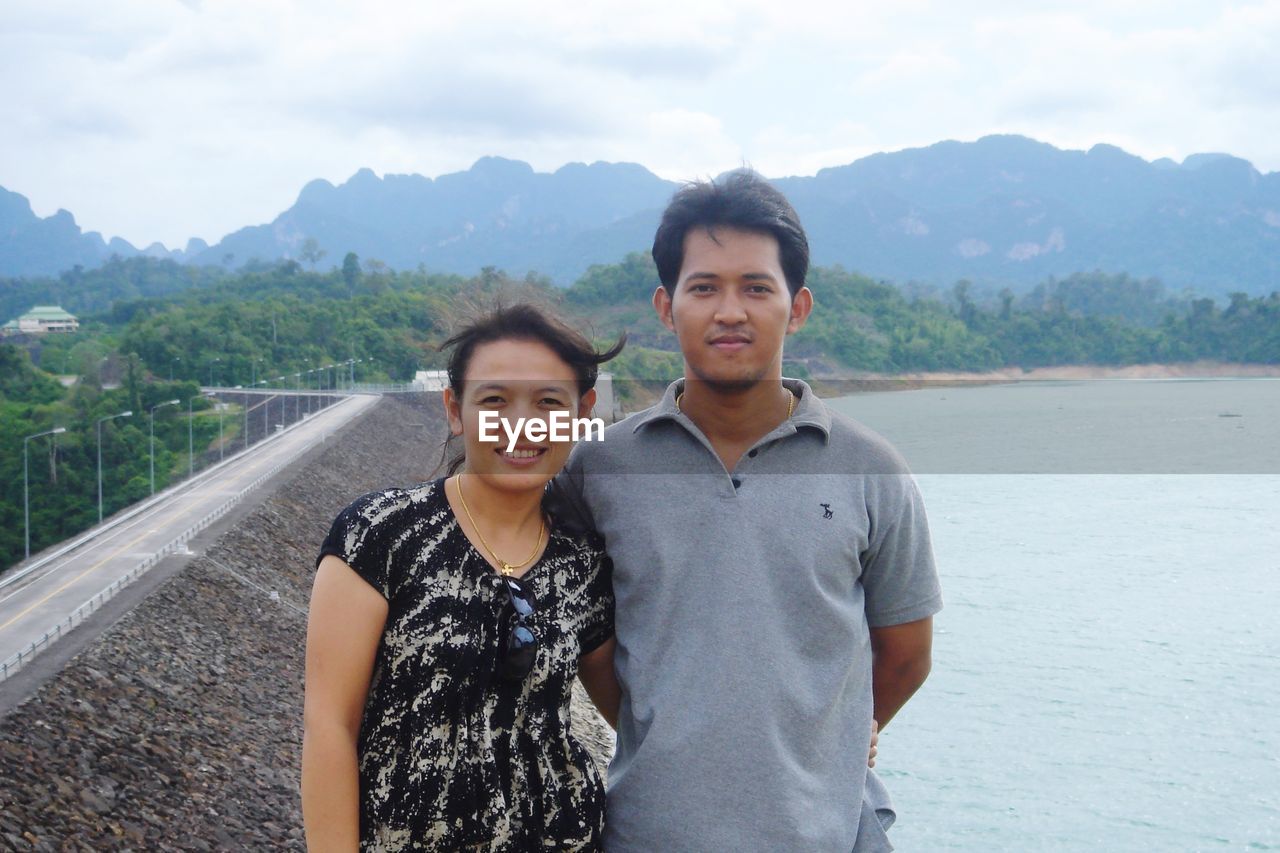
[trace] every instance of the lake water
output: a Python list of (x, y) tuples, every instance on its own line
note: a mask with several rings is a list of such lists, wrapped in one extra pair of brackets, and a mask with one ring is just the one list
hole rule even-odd
[(929, 510), (947, 607), (937, 617), (933, 675), (882, 736), (878, 767), (898, 806), (899, 822), (890, 835), (900, 851), (1191, 851), (1280, 849), (1280, 459), (1280, 382), (1257, 380), (1234, 382), (1088, 382), (957, 388), (860, 395), (829, 402), (894, 439), (917, 473)]

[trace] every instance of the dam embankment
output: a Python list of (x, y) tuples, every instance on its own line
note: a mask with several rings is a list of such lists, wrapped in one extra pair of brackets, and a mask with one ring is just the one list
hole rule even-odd
[[(359, 494), (389, 485), (421, 482), (435, 469), (444, 432), (437, 395), (424, 397), (389, 396), (302, 462), (297, 471), (276, 481), (276, 490), (193, 557), (166, 579), (0, 719), (0, 848), (19, 850), (267, 850), (304, 848), (299, 793), (306, 611), (315, 555), (334, 515)], [(611, 751), (612, 735), (578, 693), (574, 706), (575, 732), (599, 759)]]

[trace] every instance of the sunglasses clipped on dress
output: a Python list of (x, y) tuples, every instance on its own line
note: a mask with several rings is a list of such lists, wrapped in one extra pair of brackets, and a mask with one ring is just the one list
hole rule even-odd
[(503, 627), (500, 631), (500, 644), (497, 668), (497, 674), (503, 681), (518, 682), (526, 678), (531, 671), (536, 657), (537, 639), (527, 621), (534, 612), (534, 602), (532, 592), (515, 577), (503, 576), (501, 580), (508, 594), (512, 610), (504, 619)]

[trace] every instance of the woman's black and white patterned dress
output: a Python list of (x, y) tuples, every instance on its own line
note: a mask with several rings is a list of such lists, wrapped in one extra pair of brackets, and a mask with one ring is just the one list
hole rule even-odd
[(570, 734), (570, 693), (579, 658), (613, 635), (613, 601), (606, 561), (595, 543), (552, 529), (542, 558), (521, 577), (532, 592), (537, 608), (528, 622), (539, 640), (533, 672), (518, 684), (496, 678), (500, 628), (511, 608), (502, 580), (466, 538), (445, 497), (442, 479), (407, 489), (393, 489), (362, 496), (337, 517), (320, 553), (339, 556), (388, 600), (389, 610), (378, 651), (359, 738), (361, 850), (598, 850), (604, 815), (604, 788), (590, 756)]

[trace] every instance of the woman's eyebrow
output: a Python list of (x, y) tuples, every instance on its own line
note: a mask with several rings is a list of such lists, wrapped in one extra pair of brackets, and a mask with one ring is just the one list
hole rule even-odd
[[(498, 382), (491, 381), (474, 386), (473, 393), (482, 393), (490, 391), (508, 391), (508, 385)], [(550, 392), (563, 394), (568, 393), (568, 387), (564, 385), (551, 384), (537, 387), (533, 389), (534, 393), (543, 393)]]

